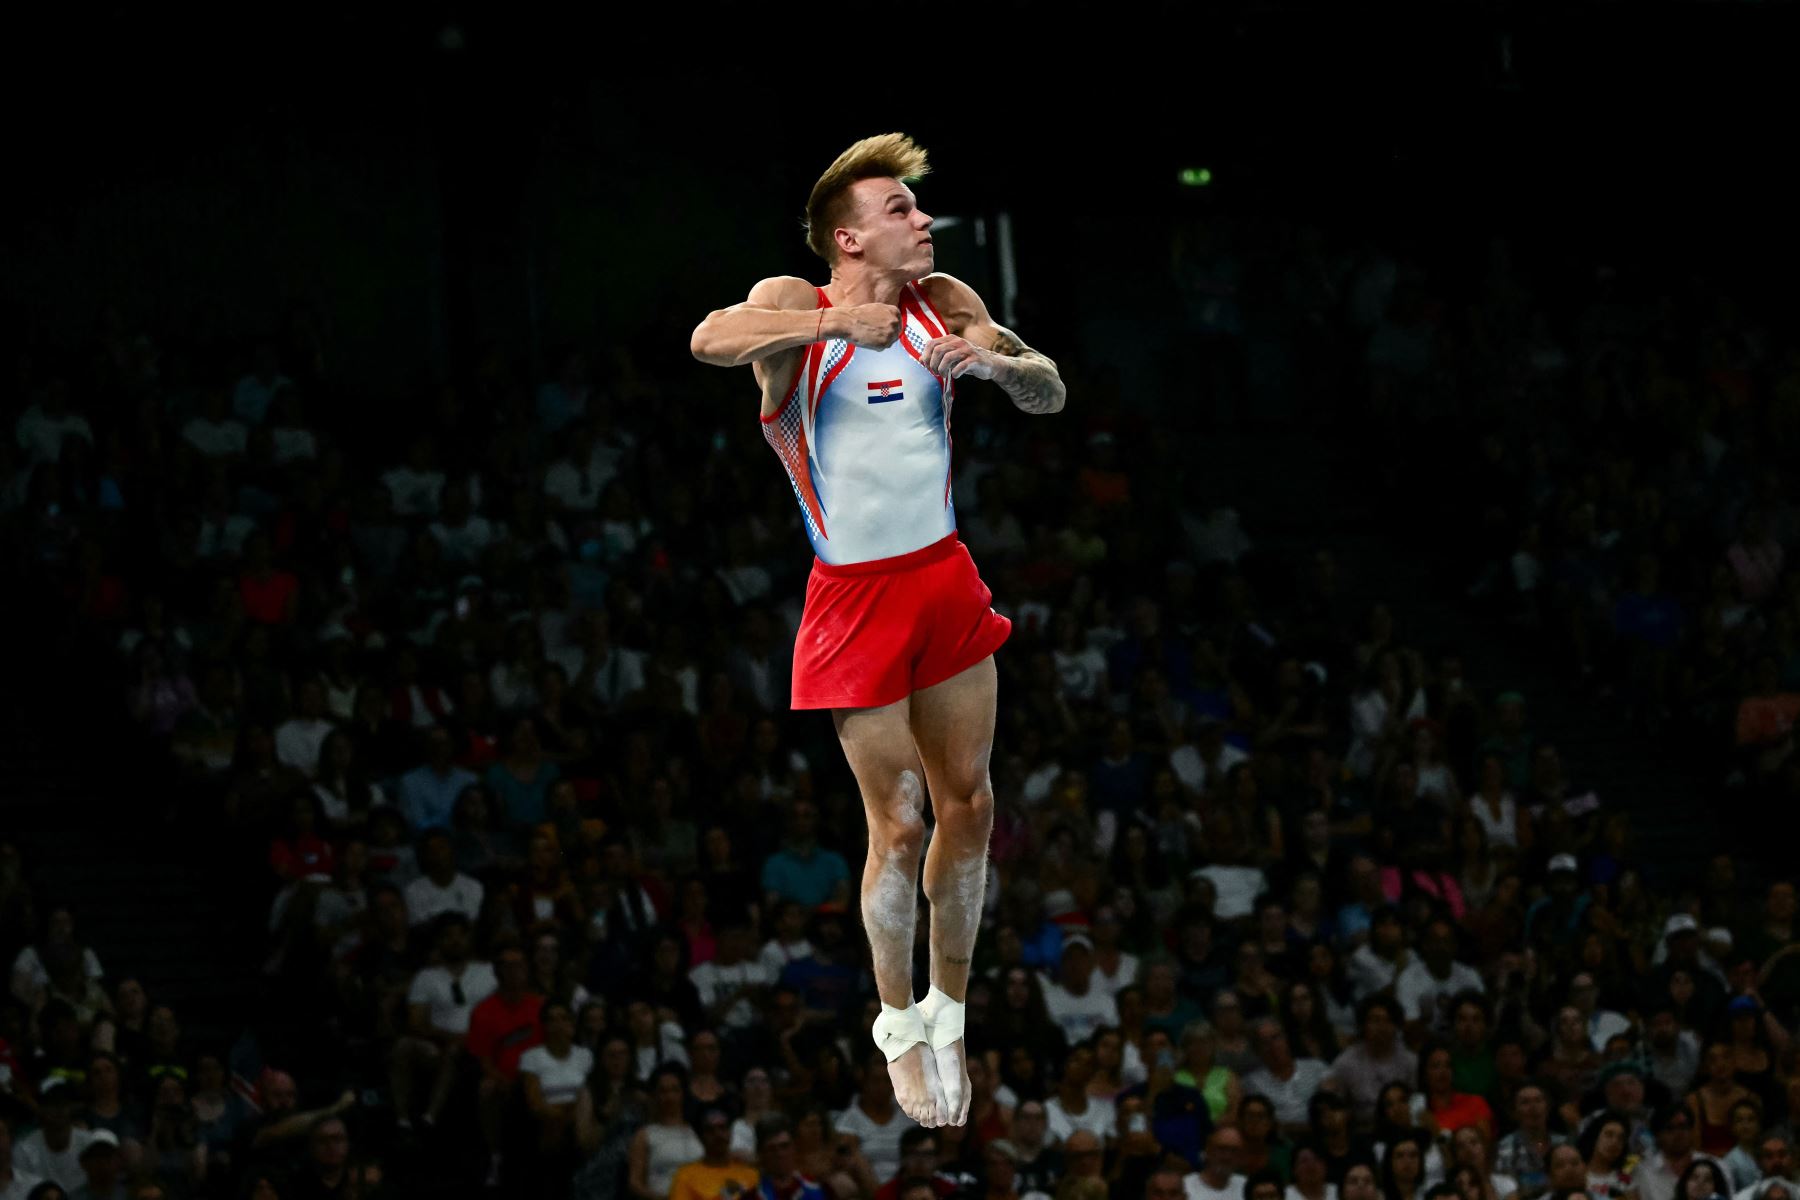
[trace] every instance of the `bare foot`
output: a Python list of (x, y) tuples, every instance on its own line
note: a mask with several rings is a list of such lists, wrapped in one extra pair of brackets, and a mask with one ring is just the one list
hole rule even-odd
[(934, 1052), (937, 1077), (942, 1089), (940, 1101), (944, 1115), (943, 1124), (961, 1126), (966, 1122), (972, 1098), (972, 1088), (967, 1070), (965, 1040), (960, 1038), (953, 1043)]
[(939, 1090), (935, 1059), (932, 1050), (926, 1043), (920, 1042), (908, 1048), (900, 1057), (889, 1062), (888, 1067), (896, 1102), (905, 1114), (923, 1127), (933, 1128), (941, 1123), (939, 1115)]

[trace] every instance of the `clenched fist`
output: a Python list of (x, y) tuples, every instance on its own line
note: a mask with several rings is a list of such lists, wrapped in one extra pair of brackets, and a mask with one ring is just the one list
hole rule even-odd
[(846, 323), (842, 336), (855, 346), (883, 350), (894, 344), (900, 334), (901, 312), (897, 306), (877, 303), (870, 303), (842, 309), (842, 320)]

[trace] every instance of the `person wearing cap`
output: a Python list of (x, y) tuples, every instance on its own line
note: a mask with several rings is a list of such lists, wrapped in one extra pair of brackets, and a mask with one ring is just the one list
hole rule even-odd
[(1585, 926), (1585, 919), (1591, 899), (1580, 885), (1578, 862), (1574, 856), (1565, 853), (1551, 856), (1547, 870), (1548, 894), (1531, 905), (1527, 912), (1525, 926), (1527, 942), (1544, 953), (1554, 953), (1556, 947), (1570, 943)]
[(15, 1164), (11, 1118), (0, 1114), (0, 1200), (22, 1200), (43, 1181), (40, 1177), (26, 1172)]
[(723, 1108), (712, 1107), (704, 1111), (699, 1123), (699, 1131), (704, 1152), (701, 1158), (677, 1169), (670, 1187), (669, 1200), (729, 1200), (757, 1187), (761, 1176), (756, 1169), (733, 1160), (730, 1155), (731, 1117)]
[(85, 1177), (83, 1183), (71, 1191), (69, 1200), (126, 1200), (126, 1190), (122, 1181), (122, 1159), (118, 1138), (109, 1130), (98, 1130), (80, 1153), (80, 1167)]
[(1095, 983), (1093, 943), (1086, 930), (1076, 928), (1065, 934), (1057, 980), (1042, 979), (1042, 990), (1045, 1007), (1050, 1017), (1061, 1029), (1070, 1045), (1087, 1039), (1098, 1027), (1119, 1025), (1119, 1015), (1114, 995)]
[(1676, 912), (1667, 919), (1657, 953), (1662, 959), (1653, 969), (1647, 982), (1648, 994), (1657, 999), (1670, 995), (1670, 983), (1678, 972), (1685, 973), (1693, 985), (1693, 998), (1687, 1009), (1689, 1027), (1702, 1030), (1710, 1029), (1724, 1011), (1727, 995), (1721, 972), (1706, 956), (1701, 945), (1699, 922), (1690, 913)]
[(97, 1134), (73, 1126), (76, 1099), (74, 1086), (58, 1076), (52, 1076), (40, 1085), (40, 1127), (16, 1141), (13, 1152), (13, 1164), (19, 1172), (53, 1182), (71, 1193), (86, 1180), (81, 1165), (81, 1155)]

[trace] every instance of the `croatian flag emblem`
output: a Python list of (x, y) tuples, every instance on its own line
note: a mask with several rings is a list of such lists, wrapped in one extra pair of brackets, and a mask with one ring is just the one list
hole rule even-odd
[(901, 389), (902, 380), (894, 380), (867, 383), (870, 404), (897, 401), (904, 399)]

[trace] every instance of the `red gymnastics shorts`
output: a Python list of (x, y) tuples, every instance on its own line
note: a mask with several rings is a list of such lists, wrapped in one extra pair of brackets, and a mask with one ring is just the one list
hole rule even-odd
[(808, 583), (803, 617), (796, 641), (792, 678), (793, 709), (879, 707), (951, 678), (994, 653), (1010, 635), (1011, 621), (993, 611), (991, 591), (981, 580), (968, 550), (954, 531), (937, 542), (902, 556), (834, 566), (816, 559)]

